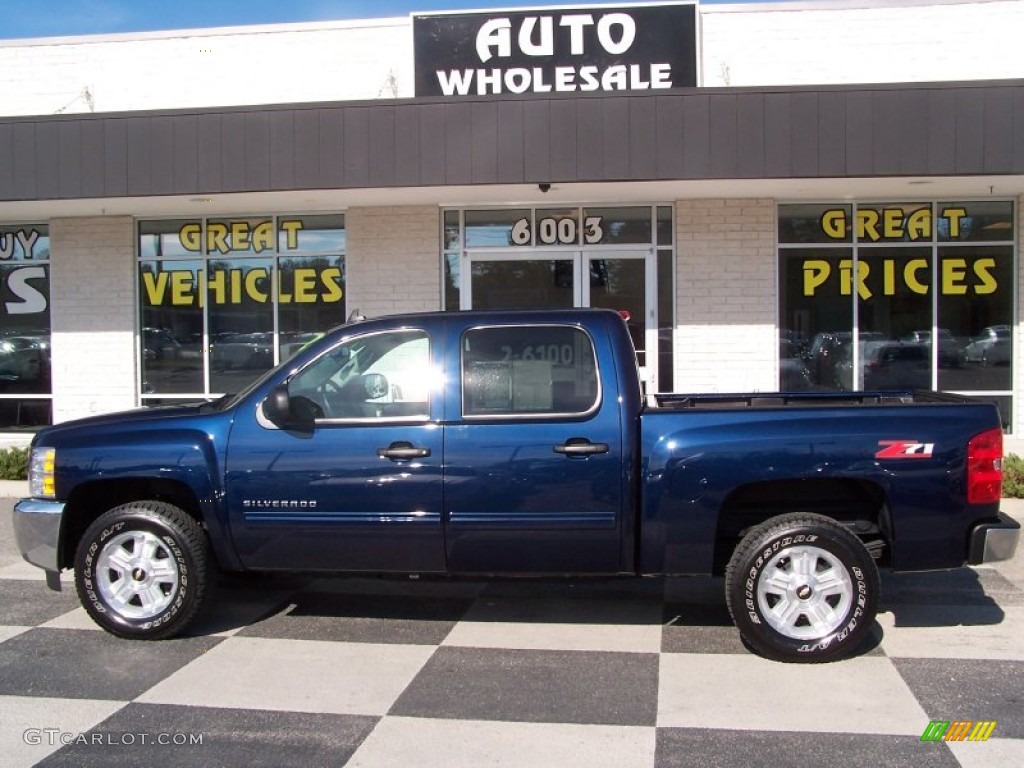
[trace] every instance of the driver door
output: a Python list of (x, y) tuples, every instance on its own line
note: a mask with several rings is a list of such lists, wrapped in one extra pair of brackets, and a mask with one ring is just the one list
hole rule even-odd
[(343, 341), (293, 375), (287, 383), (290, 406), (313, 417), (310, 429), (282, 429), (267, 419), (260, 404), (252, 413), (240, 413), (231, 437), (227, 462), (227, 500), (232, 532), (240, 556), (246, 567), (259, 568), (440, 572), (445, 570), (442, 512), (442, 446), (440, 376), (434, 376), (439, 352), (428, 329), (405, 329), (355, 335)]

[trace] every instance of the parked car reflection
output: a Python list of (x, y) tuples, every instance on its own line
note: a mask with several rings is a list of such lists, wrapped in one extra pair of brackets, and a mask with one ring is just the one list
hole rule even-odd
[(1008, 365), (1011, 360), (1012, 339), (1010, 325), (996, 325), (984, 328), (978, 336), (973, 338), (969, 344), (965, 347), (964, 354), (966, 362), (984, 365)]
[(273, 363), (273, 332), (255, 332), (253, 333), (230, 333), (217, 336), (211, 347), (211, 368), (219, 371), (238, 369), (269, 369)]
[(782, 338), (780, 342), (780, 390), (788, 392), (812, 389), (814, 385), (810, 371), (801, 353), (803, 351), (799, 343), (790, 339)]
[[(860, 364), (859, 389), (870, 390), (910, 390), (931, 388), (931, 358), (928, 346), (920, 343), (888, 340), (860, 342)], [(836, 383), (839, 388), (849, 390), (854, 389), (852, 345), (848, 345), (843, 351), (843, 357), (836, 366)]]
[(148, 361), (167, 360), (177, 359), (180, 355), (181, 345), (169, 330), (163, 328), (146, 327), (142, 328), (144, 360)]
[(48, 335), (18, 334), (0, 337), (0, 391), (11, 393), (50, 393), (50, 347)]
[[(938, 367), (957, 368), (963, 365), (965, 361), (965, 354), (960, 342), (955, 338), (949, 329), (937, 329), (938, 341)], [(916, 330), (904, 337), (902, 341), (921, 343), (925, 345), (929, 352), (932, 341), (932, 332), (928, 330)]]
[[(853, 333), (849, 331), (818, 332), (813, 340), (808, 355), (808, 367), (815, 384), (829, 388), (840, 386), (837, 366), (845, 359), (853, 339)], [(860, 332), (859, 337), (861, 343), (876, 340), (884, 340), (884, 335), (878, 332)]]

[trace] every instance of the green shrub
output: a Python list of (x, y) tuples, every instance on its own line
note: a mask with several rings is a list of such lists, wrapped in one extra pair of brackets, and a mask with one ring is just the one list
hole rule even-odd
[(28, 448), (23, 448), (11, 447), (4, 450), (0, 450), (0, 480), (27, 480), (28, 458), (29, 452)]
[(1003, 460), (1003, 496), (1011, 498), (1024, 498), (1024, 459), (1014, 454), (1006, 454)]

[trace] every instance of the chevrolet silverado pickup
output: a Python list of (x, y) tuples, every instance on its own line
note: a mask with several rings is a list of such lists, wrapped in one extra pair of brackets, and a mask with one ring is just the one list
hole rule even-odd
[(998, 410), (991, 404), (937, 392), (771, 393), (643, 396), (628, 326), (613, 310), (418, 313), (347, 324), (325, 334), (239, 393), (203, 403), (142, 409), (59, 424), (36, 434), (30, 456), (30, 498), (17, 502), (13, 515), (20, 551), (59, 589), (59, 571), (72, 568), (80, 601), (97, 624), (122, 638), (161, 639), (181, 632), (195, 616), (216, 571), (293, 571), (484, 577), (724, 575), (725, 600), (748, 648), (781, 661), (828, 661), (854, 653), (873, 625), (879, 599), (879, 567), (903, 571), (945, 569), (1011, 558), (1020, 526), (1000, 511), (1002, 435)]

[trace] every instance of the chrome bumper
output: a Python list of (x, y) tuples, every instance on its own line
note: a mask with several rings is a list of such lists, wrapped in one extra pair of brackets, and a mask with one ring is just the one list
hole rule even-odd
[(1020, 524), (1004, 513), (999, 512), (997, 521), (982, 523), (975, 526), (971, 532), (968, 562), (972, 565), (1010, 560), (1014, 557), (1020, 534)]
[(50, 576), (59, 574), (59, 544), (63, 511), (65, 506), (64, 502), (45, 501), (33, 499), (22, 499), (16, 503), (13, 512), (13, 526), (17, 545), (25, 560), (47, 571), (47, 583), (52, 585), (54, 579)]

